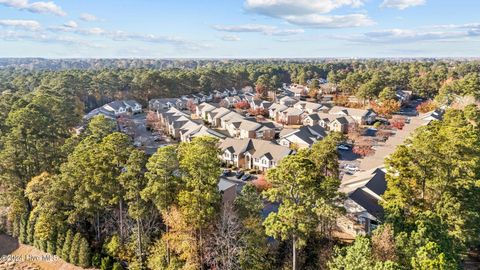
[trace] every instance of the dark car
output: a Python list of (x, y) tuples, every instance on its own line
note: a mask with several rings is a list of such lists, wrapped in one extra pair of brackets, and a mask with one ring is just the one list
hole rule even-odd
[(222, 175), (220, 176), (225, 177), (229, 175), (231, 171), (229, 169), (225, 169), (222, 171)]
[(237, 179), (240, 179), (244, 174), (244, 172), (239, 170), (240, 171), (237, 171), (235, 175)]
[(241, 179), (242, 181), (246, 181), (250, 179), (251, 177), (251, 175), (249, 174), (244, 174), (242, 178)]

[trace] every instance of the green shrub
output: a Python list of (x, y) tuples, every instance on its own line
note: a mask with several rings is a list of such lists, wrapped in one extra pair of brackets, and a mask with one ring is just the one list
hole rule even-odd
[(110, 257), (103, 257), (101, 260), (100, 269), (103, 270), (111, 270), (112, 268), (112, 261)]
[(115, 262), (113, 265), (112, 270), (123, 270), (123, 268), (119, 262)]

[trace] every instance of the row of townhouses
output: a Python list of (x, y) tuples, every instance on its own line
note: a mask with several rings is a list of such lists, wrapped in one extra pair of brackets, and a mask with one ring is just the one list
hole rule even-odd
[(113, 119), (121, 115), (128, 113), (133, 113), (133, 114), (142, 112), (142, 105), (134, 100), (126, 100), (122, 101), (113, 101), (91, 111), (83, 117), (86, 121), (92, 118), (97, 115), (104, 115), (105, 117)]

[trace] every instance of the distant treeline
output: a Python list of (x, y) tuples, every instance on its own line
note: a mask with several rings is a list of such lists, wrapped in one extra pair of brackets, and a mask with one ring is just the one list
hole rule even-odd
[(415, 61), (383, 60), (312, 60), (303, 62), (299, 60), (142, 60), (101, 59), (94, 60), (0, 59), (0, 66), (14, 66), (18, 68), (8, 68), (0, 70), (0, 91), (30, 92), (46, 81), (53, 82), (67, 76), (74, 91), (85, 105), (85, 109), (89, 110), (116, 99), (133, 98), (146, 105), (150, 98), (175, 97), (202, 91), (206, 92), (234, 87), (238, 88), (262, 84), (264, 88), (273, 89), (280, 87), (282, 83), (295, 83), (306, 84), (313, 78), (326, 78), (341, 94), (354, 95), (363, 100), (375, 99), (384, 88), (410, 90), (420, 97), (432, 98), (440, 94), (447, 96), (452, 93), (462, 95), (467, 94), (478, 96), (480, 61), (435, 61), (429, 60)]

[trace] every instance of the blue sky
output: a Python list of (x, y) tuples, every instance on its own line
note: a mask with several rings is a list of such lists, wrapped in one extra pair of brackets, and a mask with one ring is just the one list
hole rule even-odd
[(80, 57), (107, 58), (125, 57), (130, 58), (251, 58), (274, 57), (480, 57), (480, 1), (474, 0), (253, 0), (35, 0), (0, 0), (0, 57), (37, 57), (60, 58)]

